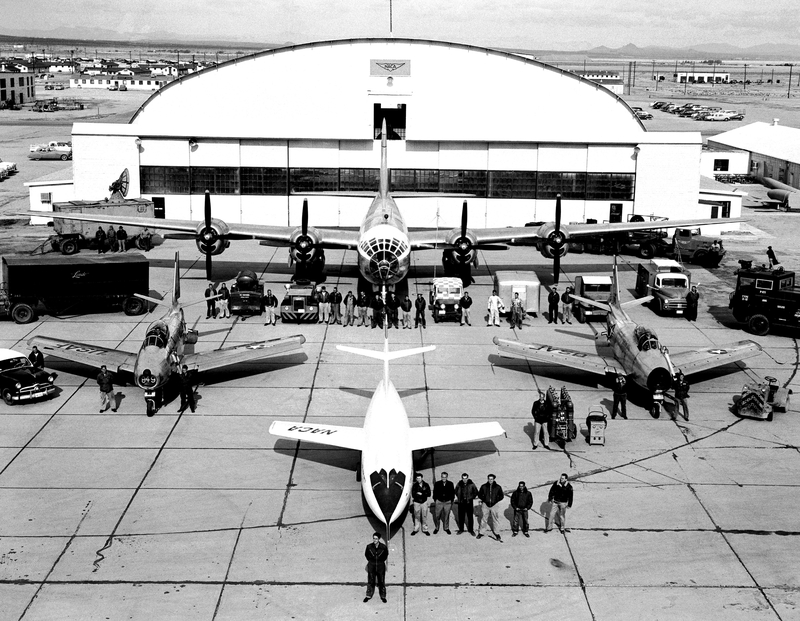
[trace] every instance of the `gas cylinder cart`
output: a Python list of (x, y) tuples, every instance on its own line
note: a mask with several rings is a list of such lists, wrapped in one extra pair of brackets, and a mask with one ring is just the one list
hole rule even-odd
[(587, 441), (589, 445), (605, 445), (605, 431), (607, 427), (607, 413), (605, 408), (601, 404), (590, 405), (586, 422), (587, 432), (588, 430)]
[(551, 385), (546, 392), (546, 406), (550, 415), (550, 441), (555, 440), (563, 444), (572, 440), (577, 436), (577, 427), (574, 422), (574, 408), (573, 403), (569, 394), (565, 387), (561, 387), (560, 394)]
[(772, 421), (775, 412), (786, 412), (788, 405), (789, 397), (792, 393), (791, 389), (781, 388), (776, 378), (767, 376), (764, 382), (756, 382), (745, 384), (739, 397), (734, 399), (734, 411), (737, 416), (762, 420)]

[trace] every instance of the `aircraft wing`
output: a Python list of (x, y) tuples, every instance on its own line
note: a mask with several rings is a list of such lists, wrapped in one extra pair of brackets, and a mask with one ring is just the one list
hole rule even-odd
[(473, 423), (414, 428), (409, 429), (410, 450), (417, 450), (484, 439), (505, 434), (504, 429), (496, 422)]
[[(743, 222), (742, 217), (722, 220), (718, 219), (690, 220), (665, 220), (638, 222), (582, 224), (563, 224), (561, 228), (567, 239), (594, 235), (669, 228), (688, 227), (726, 223)], [(469, 229), (476, 239), (476, 244), (505, 243), (513, 244), (523, 241), (532, 241), (543, 239), (542, 232), (549, 222), (542, 226)], [(425, 229), (423, 230), (409, 230), (409, 237), (412, 250), (433, 249), (447, 244), (449, 240), (460, 234), (460, 229)]]
[[(146, 217), (58, 212), (53, 214), (54, 220), (61, 219), (128, 226), (147, 227), (155, 231), (164, 231), (195, 236), (198, 230), (205, 224), (201, 221), (189, 220), (171, 220)], [(229, 231), (225, 238), (235, 240), (260, 240), (268, 243), (264, 245), (286, 246), (290, 245), (291, 236), (299, 227), (226, 223)], [(335, 249), (355, 249), (358, 242), (358, 230), (331, 228), (314, 228), (319, 235), (319, 245), (324, 248)], [(43, 216), (42, 212), (29, 212), (27, 215)]]
[(508, 358), (526, 359), (580, 369), (604, 376), (611, 373), (622, 374), (627, 374), (615, 361), (609, 362), (600, 356), (595, 354), (587, 353), (549, 345), (530, 343), (525, 343), (495, 337), (493, 341), (498, 347), (498, 352), (500, 356)]
[(751, 340), (744, 340), (726, 346), (705, 348), (700, 350), (692, 350), (669, 355), (674, 367), (679, 369), (687, 376), (699, 372), (755, 356), (762, 352), (762, 347), (757, 343)]
[(113, 373), (124, 371), (133, 373), (136, 359), (136, 354), (103, 347), (47, 337), (36, 336), (27, 341), (29, 346), (37, 345), (43, 354), (86, 365), (98, 369), (104, 365)]
[(305, 337), (301, 335), (296, 335), (288, 337), (273, 339), (234, 346), (217, 350), (185, 355), (181, 362), (191, 369), (203, 372), (243, 362), (262, 359), (279, 355), (301, 353)]
[(361, 451), (365, 443), (364, 428), (348, 427), (331, 425), (275, 421), (270, 426), (269, 432), (274, 435), (285, 438), (310, 442)]

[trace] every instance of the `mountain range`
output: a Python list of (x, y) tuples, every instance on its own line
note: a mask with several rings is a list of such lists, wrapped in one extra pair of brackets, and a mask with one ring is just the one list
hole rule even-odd
[[(534, 55), (549, 54), (565, 54), (596, 58), (667, 60), (681, 59), (688, 60), (733, 60), (738, 59), (800, 61), (800, 45), (794, 44), (767, 43), (746, 47), (742, 47), (727, 43), (705, 43), (682, 48), (655, 46), (639, 47), (631, 43), (617, 48), (602, 46), (587, 48), (575, 41), (559, 48), (513, 48), (513, 51)], [(269, 43), (265, 41), (251, 41), (243, 39), (218, 39), (200, 40), (196, 37), (164, 31), (136, 32), (120, 32), (115, 30), (80, 27), (60, 27), (50, 30), (6, 31), (0, 34), (0, 43), (20, 43), (34, 46), (69, 42), (80, 45), (104, 44), (169, 45), (189, 45), (194, 48), (237, 47), (248, 49), (265, 49), (291, 43)], [(304, 41), (308, 39), (297, 33), (285, 32), (279, 36), (285, 41)]]

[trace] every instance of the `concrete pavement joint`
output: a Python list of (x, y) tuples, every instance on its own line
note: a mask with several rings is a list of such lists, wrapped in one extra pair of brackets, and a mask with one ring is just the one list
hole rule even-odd
[(153, 460), (134, 491), (111, 532), (108, 537), (103, 547), (97, 550), (95, 560), (93, 563), (94, 568), (93, 572), (100, 570), (100, 563), (106, 558), (102, 553), (110, 548), (116, 535), (116, 533), (122, 521), (127, 513), (145, 481), (154, 467), (174, 431), (182, 418), (182, 411), (177, 417), (167, 436), (155, 456)]
[(781, 616), (769, 598), (764, 588), (759, 583), (756, 578), (747, 566), (727, 537), (725, 532), (718, 525), (713, 516), (699, 497), (691, 483), (688, 483), (687, 486), (694, 496), (700, 506), (706, 514), (713, 525), (735, 557), (761, 594), (772, 610), (776, 617), (780, 620)]
[(590, 614), (593, 621), (596, 621), (596, 617), (592, 608), (588, 595), (585, 582), (578, 567), (578, 564), (566, 533), (564, 533), (563, 536), (569, 552), (575, 572), (578, 578), (580, 587)]
[(91, 499), (84, 507), (81, 518), (78, 523), (72, 535), (69, 539), (60, 553), (51, 566), (47, 574), (39, 584), (38, 582), (38, 587), (20, 616), (19, 621), (23, 619), (44, 587), (47, 583), (50, 576), (54, 572), (55, 568), (71, 546), (77, 535), (81, 526), (86, 518), (92, 505)]
[(245, 511), (238, 529), (237, 536), (232, 549), (225, 576), (223, 580), (212, 617), (212, 621), (216, 619), (218, 614), (227, 581), (228, 580), (233, 562), (243, 529), (247, 514), (252, 504), (252, 500)]

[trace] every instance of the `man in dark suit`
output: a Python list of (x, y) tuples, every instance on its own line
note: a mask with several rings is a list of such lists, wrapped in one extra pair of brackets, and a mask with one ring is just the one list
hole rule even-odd
[(380, 598), (382, 602), (387, 603), (385, 581), (386, 561), (388, 558), (388, 549), (386, 545), (380, 541), (380, 534), (376, 532), (373, 535), (373, 542), (367, 545), (365, 551), (365, 556), (367, 560), (368, 585), (364, 602), (368, 602), (372, 597), (377, 583)]

